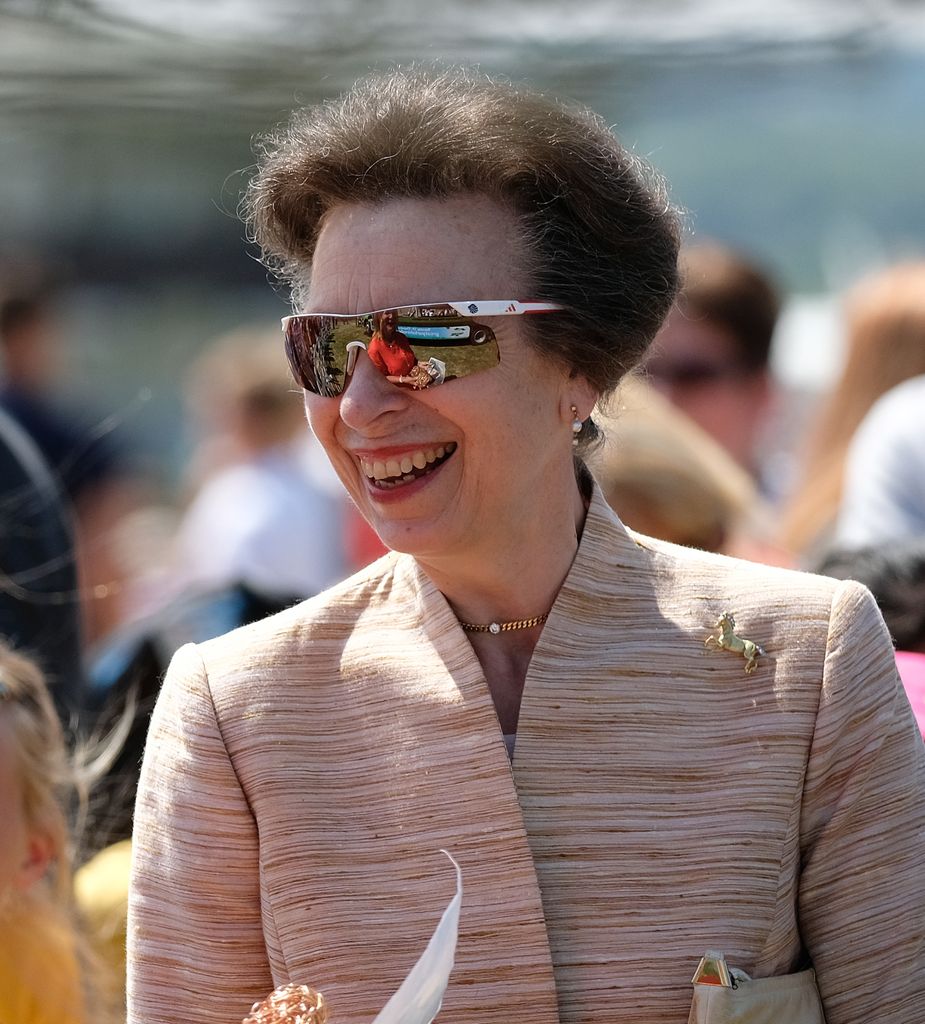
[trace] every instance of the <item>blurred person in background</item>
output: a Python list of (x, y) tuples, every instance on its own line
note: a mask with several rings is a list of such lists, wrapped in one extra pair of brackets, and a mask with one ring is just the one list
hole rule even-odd
[(729, 453), (757, 482), (762, 492), (774, 498), (777, 487), (764, 470), (760, 448), (773, 406), (774, 384), (769, 366), (771, 343), (781, 304), (775, 285), (759, 267), (734, 250), (711, 241), (684, 248), (680, 257), (681, 291), (643, 366), (650, 383)]
[(846, 460), (844, 487), (838, 514), (835, 542), (838, 546), (859, 547), (925, 535), (925, 374), (897, 385), (879, 399), (864, 418), (851, 441)]
[(17, 649), (35, 657), (46, 677), (63, 722), (70, 724), (82, 709), (85, 694), (78, 589), (72, 521), (68, 504), (63, 501), (58, 481), (53, 477), (33, 439), (0, 407), (0, 633)]
[(17, 421), (35, 442), (72, 509), (75, 523), (76, 558), (84, 634), (89, 643), (107, 634), (123, 618), (122, 599), (123, 574), (109, 542), (114, 528), (140, 501), (140, 476), (130, 463), (126, 449), (114, 438), (114, 429), (105, 419), (96, 421), (60, 402), (54, 393), (61, 365), (63, 340), (53, 308), (53, 294), (48, 284), (21, 289), (0, 280), (0, 408)]
[(846, 296), (846, 352), (843, 370), (821, 408), (804, 442), (801, 471), (794, 491), (783, 510), (781, 544), (807, 564), (814, 562), (833, 540), (844, 487), (847, 455), (856, 432), (877, 399), (900, 383), (925, 372), (925, 261), (897, 265), (863, 279)]
[(106, 995), (108, 983), (77, 923), (72, 886), (72, 845), (66, 814), (77, 786), (78, 775), (66, 748), (63, 731), (40, 670), (32, 661), (14, 652), (0, 639), (0, 822), (3, 830), (0, 845), (0, 1021), (9, 1024), (100, 1024), (110, 1018)]
[(617, 408), (615, 413), (599, 415), (605, 443), (588, 460), (605, 498), (628, 527), (640, 533), (674, 543), (717, 552), (729, 552), (760, 512), (761, 506), (752, 478), (720, 445), (641, 379), (626, 379), (611, 404)]

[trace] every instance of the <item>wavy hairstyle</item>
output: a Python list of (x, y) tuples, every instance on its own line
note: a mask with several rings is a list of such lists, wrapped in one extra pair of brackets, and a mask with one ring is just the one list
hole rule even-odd
[[(291, 286), (295, 307), (303, 300), (315, 247), (326, 213), (339, 204), (384, 202), (394, 198), (443, 198), (471, 192), (492, 198), (513, 211), (520, 230), (520, 247), (535, 299), (557, 302), (566, 309), (562, 316), (529, 318), (528, 338), (541, 351), (586, 378), (605, 396), (641, 358), (669, 309), (677, 291), (680, 221), (660, 176), (621, 145), (601, 117), (462, 68), (437, 72), (414, 67), (366, 77), (338, 99), (296, 111), (287, 126), (259, 141), (259, 167), (244, 196), (241, 210), (268, 266)], [(585, 448), (598, 432), (589, 418), (580, 439)]]

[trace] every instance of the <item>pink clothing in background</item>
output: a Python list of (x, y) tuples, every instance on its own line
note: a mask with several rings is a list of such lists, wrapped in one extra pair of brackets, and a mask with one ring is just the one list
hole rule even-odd
[(920, 730), (925, 738), (925, 654), (901, 651), (896, 651), (897, 667)]

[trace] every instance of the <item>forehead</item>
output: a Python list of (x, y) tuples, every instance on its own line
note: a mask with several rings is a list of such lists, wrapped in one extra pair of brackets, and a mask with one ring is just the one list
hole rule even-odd
[(442, 199), (396, 199), (377, 204), (343, 204), (332, 209), (326, 217), (315, 250), (308, 301), (309, 311), (360, 312), (400, 305), (442, 300), (528, 298), (519, 253), (519, 236), (515, 217), (509, 209), (483, 196), (468, 195)]

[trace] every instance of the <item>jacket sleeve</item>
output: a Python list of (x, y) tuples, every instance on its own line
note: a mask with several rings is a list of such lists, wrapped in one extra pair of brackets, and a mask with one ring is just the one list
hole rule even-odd
[(802, 865), (798, 910), (804, 943), (813, 961), (828, 1024), (904, 1024), (925, 1020), (925, 750), (898, 676), (889, 635), (870, 593), (851, 581), (840, 586), (833, 601), (820, 702), (805, 780), (801, 815)]
[(144, 757), (136, 805), (128, 929), (128, 1021), (137, 1024), (236, 1024), (248, 1013), (254, 1001), (267, 995), (273, 987), (261, 923), (257, 827), (224, 744), (214, 708), (205, 667), (196, 648), (190, 644), (175, 655), (154, 712)]

